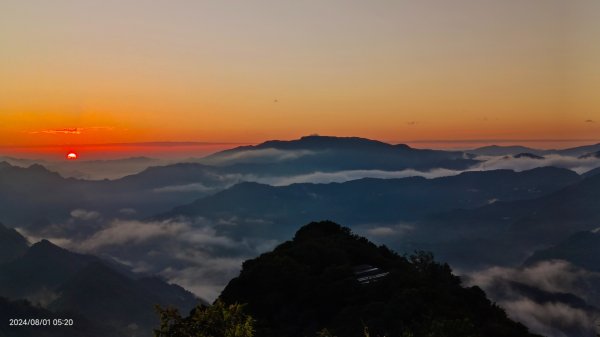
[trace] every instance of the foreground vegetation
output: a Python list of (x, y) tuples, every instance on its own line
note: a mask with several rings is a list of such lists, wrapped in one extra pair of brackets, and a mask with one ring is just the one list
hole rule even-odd
[[(377, 246), (366, 239), (353, 234), (349, 229), (330, 222), (320, 222), (306, 225), (297, 232), (293, 240), (283, 243), (272, 251), (244, 263), (240, 275), (229, 283), (213, 306), (196, 308), (188, 317), (181, 317), (175, 310), (161, 309), (161, 327), (156, 332), (156, 337), (303, 337), (308, 336), (331, 337), (460, 337), (532, 337), (526, 327), (509, 319), (503, 309), (489, 301), (479, 287), (463, 287), (459, 278), (452, 273), (448, 265), (435, 262), (431, 253), (420, 252), (408, 257), (398, 255), (384, 246)], [(368, 284), (357, 281), (354, 268), (359, 265), (375, 266), (388, 274), (384, 277)]]

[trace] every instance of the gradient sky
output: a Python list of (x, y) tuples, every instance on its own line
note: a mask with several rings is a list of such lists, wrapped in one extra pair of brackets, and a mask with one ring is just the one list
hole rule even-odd
[(274, 138), (290, 139), (309, 134), (360, 136), (395, 142), (441, 140), (490, 140), (510, 142), (514, 140), (600, 140), (600, 0), (489, 0), (355, 1), (350, 0), (264, 1), (104, 1), (65, 0), (41, 1), (3, 0), (0, 4), (0, 147), (10, 147), (165, 141), (187, 141), (252, 143)]

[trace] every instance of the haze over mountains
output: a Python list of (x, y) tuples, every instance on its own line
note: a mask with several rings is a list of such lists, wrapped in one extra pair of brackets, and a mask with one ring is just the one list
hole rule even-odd
[(376, 170), (395, 171), (406, 169), (412, 169), (424, 171), (437, 168), (458, 170), (465, 169), (478, 162), (461, 152), (455, 152), (415, 149), (403, 144), (393, 145), (377, 141), (354, 137), (345, 138), (320, 136), (307, 136), (294, 141), (270, 141), (254, 146), (247, 146), (223, 151), (207, 157), (202, 160), (209, 164), (227, 167), (229, 171), (240, 173), (279, 175), (291, 175), (311, 173), (316, 171), (329, 172), (353, 170)]
[(541, 156), (554, 154), (558, 155), (575, 157), (579, 157), (600, 151), (600, 143), (597, 144), (561, 149), (553, 149), (545, 150), (516, 145), (512, 146), (504, 146), (492, 145), (465, 151), (469, 153), (482, 156), (500, 156), (513, 155), (521, 153), (529, 153)]
[(584, 231), (576, 233), (572, 235), (552, 246), (537, 251), (528, 258), (525, 262), (526, 265), (532, 265), (539, 261), (552, 260), (562, 260), (567, 261), (576, 266), (595, 272), (600, 272), (600, 260), (597, 258), (600, 254), (600, 230), (597, 228), (590, 231)]
[[(216, 298), (227, 282), (238, 274), (242, 262), (270, 249), (293, 235), (302, 224), (329, 219), (349, 226), (356, 232), (402, 253), (425, 248), (481, 285), (491, 297), (505, 303), (509, 316), (535, 326), (534, 331), (555, 337), (574, 332), (574, 325), (555, 324), (570, 317), (586, 317), (576, 322), (588, 325), (600, 305), (591, 288), (582, 286), (596, 281), (594, 260), (582, 257), (593, 247), (596, 228), (600, 227), (600, 159), (591, 154), (600, 150), (600, 145), (549, 151), (518, 147), (491, 147), (465, 151), (423, 150), (358, 138), (309, 136), (293, 141), (275, 141), (232, 149), (203, 158), (161, 166), (141, 167), (156, 164), (151, 160), (134, 158), (142, 171), (113, 180), (89, 180), (64, 177), (38, 164), (19, 168), (15, 162), (0, 164), (0, 221), (28, 236), (32, 242), (49, 239), (29, 247), (17, 231), (0, 227), (0, 290), (0, 296), (32, 299), (56, 292), (62, 296), (42, 301), (47, 311), (72, 308), (88, 315), (100, 315), (93, 307), (77, 301), (82, 293), (99, 294), (103, 288), (92, 275), (98, 275), (115, 290), (106, 307), (119, 307), (121, 292), (131, 295), (129, 311), (141, 313), (134, 320), (147, 328), (153, 315), (140, 309), (154, 302), (177, 304), (176, 295), (164, 282), (146, 281), (135, 274), (158, 275), (210, 300)], [(555, 287), (529, 281), (525, 276), (537, 267), (580, 280), (566, 286), (557, 278), (548, 279)], [(45, 278), (20, 282), (29, 271), (54, 265), (66, 278), (55, 279), (51, 270), (42, 273)], [(536, 317), (516, 304), (525, 302), (548, 313), (547, 317)], [(96, 167), (120, 170), (124, 161), (113, 163), (106, 161)], [(42, 262), (55, 255), (60, 262)], [(72, 270), (61, 269), (63, 265), (74, 266)]]
[[(489, 237), (494, 237), (496, 242), (512, 247), (509, 255), (505, 252), (501, 253), (504, 260), (510, 260), (510, 255), (518, 252), (522, 254), (531, 253), (532, 248), (550, 245), (558, 242), (572, 234), (582, 231), (596, 229), (600, 221), (600, 175), (593, 175), (579, 182), (544, 196), (528, 200), (495, 203), (472, 210), (457, 210), (438, 215), (434, 218), (429, 220), (426, 226), (432, 226), (437, 229), (442, 226), (447, 230), (458, 234), (464, 238), (474, 238), (483, 239)], [(478, 256), (478, 260), (485, 260), (484, 256)], [(468, 262), (462, 257), (458, 257), (464, 263)], [(500, 250), (489, 249), (492, 253)], [(464, 240), (460, 245), (466, 247)]]
[[(96, 331), (110, 331), (110, 336), (147, 336), (158, 323), (153, 307), (157, 304), (174, 306), (184, 311), (189, 310), (201, 301), (183, 288), (169, 284), (158, 278), (132, 272), (125, 266), (119, 265), (114, 261), (104, 260), (94, 256), (70, 252), (45, 240), (35, 243), (29, 247), (24, 238), (0, 224), (0, 240), (6, 243), (12, 243), (12, 246), (2, 246), (4, 251), (11, 249), (14, 257), (0, 264), (0, 297), (6, 306), (18, 305), (10, 302), (22, 299), (50, 311), (49, 315), (41, 318), (51, 317), (61, 313), (77, 314), (78, 323), (72, 328), (65, 328), (72, 333), (80, 333), (80, 322), (85, 327), (88, 321)], [(2, 318), (16, 318), (12, 312), (4, 312)], [(29, 329), (19, 332), (17, 327), (10, 334), (27, 334)], [(28, 311), (29, 304), (21, 304)]]
[[(191, 204), (178, 207), (169, 212), (159, 215), (158, 219), (185, 217), (192, 218), (201, 217), (216, 221), (223, 219), (238, 219), (236, 230), (242, 225), (244, 233), (258, 229), (261, 225), (252, 224), (253, 220), (262, 219), (262, 227), (271, 224), (262, 235), (268, 235), (287, 225), (291, 226), (298, 221), (305, 222), (313, 218), (325, 218), (354, 225), (386, 225), (398, 223), (410, 223), (436, 213), (458, 209), (470, 209), (501, 201), (535, 198), (557, 190), (581, 180), (577, 174), (569, 170), (552, 168), (541, 168), (517, 173), (513, 171), (503, 170), (476, 172), (467, 172), (454, 176), (429, 179), (418, 177), (395, 179), (380, 179), (366, 178), (343, 183), (321, 184), (296, 184), (278, 187), (255, 183), (241, 183), (221, 192), (197, 200)], [(243, 223), (246, 218), (250, 223)]]

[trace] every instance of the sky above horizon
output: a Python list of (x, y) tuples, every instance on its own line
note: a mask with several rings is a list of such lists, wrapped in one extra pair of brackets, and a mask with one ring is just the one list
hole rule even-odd
[(0, 7), (0, 146), (15, 153), (54, 148), (81, 147), (85, 144), (159, 142), (257, 143), (269, 139), (293, 139), (309, 134), (365, 137), (387, 141), (447, 147), (454, 142), (537, 143), (551, 148), (600, 141), (600, 45), (596, 42), (600, 32), (600, 2), (592, 0), (414, 1), (170, 1), (24, 1), (4, 0)]

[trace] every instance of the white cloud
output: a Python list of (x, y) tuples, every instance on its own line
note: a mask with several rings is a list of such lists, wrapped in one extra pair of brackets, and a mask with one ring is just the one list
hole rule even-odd
[(585, 298), (586, 292), (581, 292), (580, 285), (580, 280), (588, 278), (592, 276), (600, 277), (600, 275), (574, 266), (567, 261), (559, 260), (554, 260), (550, 261), (543, 261), (534, 265), (522, 269), (518, 269), (502, 267), (494, 267), (468, 274), (472, 284), (476, 284), (483, 287), (488, 287), (500, 280), (510, 280), (532, 286), (550, 292), (557, 292), (572, 293)]
[(470, 170), (484, 170), (482, 171), (501, 169), (510, 169), (516, 171), (521, 171), (528, 170), (540, 167), (551, 166), (569, 169), (581, 174), (600, 166), (600, 159), (596, 158), (589, 158), (581, 159), (574, 157), (557, 155), (557, 154), (544, 155), (544, 159), (536, 159), (524, 157), (516, 158), (509, 156), (494, 156), (496, 157), (485, 156), (476, 158), (486, 160)]
[(56, 237), (45, 235), (43, 236), (37, 235), (26, 229), (18, 227), (14, 229), (21, 235), (26, 238), (29, 243), (36, 243), (44, 239), (49, 241), (54, 244), (61, 247), (69, 247), (73, 246), (73, 240), (62, 236), (56, 236)]
[(224, 236), (218, 235), (215, 229), (210, 226), (193, 224), (187, 221), (168, 220), (160, 221), (151, 221), (145, 222), (133, 220), (114, 220), (110, 225), (98, 231), (88, 238), (79, 243), (76, 248), (85, 251), (94, 251), (106, 246), (115, 246), (133, 244), (141, 244), (159, 238), (167, 238), (171, 240), (175, 239), (179, 243), (185, 243), (201, 245), (207, 248), (215, 246), (220, 247), (233, 247), (237, 245), (230, 239)]
[(396, 230), (390, 227), (377, 227), (367, 230), (367, 233), (372, 236), (387, 236), (396, 234)]
[(237, 163), (257, 163), (276, 162), (296, 159), (301, 157), (315, 154), (315, 151), (305, 150), (284, 150), (269, 148), (271, 149), (255, 149), (230, 153), (222, 154), (217, 158), (204, 159), (203, 162), (214, 165), (229, 165)]
[(199, 297), (212, 301), (229, 281), (239, 273), (242, 262), (274, 247), (278, 241), (252, 237), (243, 237), (233, 238), (218, 232), (219, 227), (229, 231), (230, 226), (200, 218), (190, 220), (174, 219), (159, 221), (135, 221), (116, 219), (86, 238), (80, 240), (64, 241), (63, 247), (76, 251), (108, 257), (124, 263), (136, 272), (162, 275), (169, 281), (180, 285), (193, 292)]
[(593, 328), (596, 324), (596, 319), (595, 315), (582, 309), (574, 308), (566, 304), (558, 302), (539, 303), (527, 298), (521, 298), (514, 300), (510, 300), (500, 301), (499, 303), (509, 314), (511, 318), (524, 324), (532, 331), (546, 336), (557, 337), (570, 337), (570, 331), (577, 329), (576, 327), (581, 327), (581, 332), (586, 335), (592, 332)]
[(595, 323), (598, 318), (599, 313), (590, 308), (576, 306), (572, 303), (556, 298), (541, 300), (521, 289), (520, 285), (542, 290), (550, 294), (572, 294), (586, 301), (588, 305), (600, 305), (600, 297), (591, 295), (596, 293), (596, 289), (600, 282), (600, 273), (591, 272), (574, 266), (565, 261), (556, 260), (552, 261), (544, 261), (530, 267), (520, 268), (493, 267), (466, 275), (467, 284), (480, 286), (490, 297), (506, 310), (508, 315), (513, 319), (521, 322), (537, 333), (553, 337), (563, 337), (572, 336), (577, 330), (576, 335), (582, 335), (593, 334)]
[(134, 244), (141, 243), (158, 237), (176, 235), (188, 229), (189, 225), (185, 223), (168, 221), (156, 222), (124, 221), (116, 220), (107, 227), (97, 232), (90, 237), (79, 244), (80, 248), (85, 251), (92, 251), (105, 246), (115, 245)]
[(177, 185), (167, 186), (153, 189), (153, 192), (161, 193), (184, 192), (209, 192), (215, 189), (211, 187), (208, 187), (201, 183), (191, 183), (193, 184)]
[(161, 271), (159, 274), (166, 278), (169, 282), (177, 284), (200, 296), (202, 298), (211, 302), (216, 299), (228, 281), (238, 275), (245, 257), (231, 257), (233, 258), (208, 256), (203, 254), (194, 254), (195, 262), (187, 267), (179, 269), (168, 267)]
[(364, 231), (367, 236), (372, 237), (382, 237), (397, 236), (401, 236), (413, 230), (414, 226), (406, 224), (395, 224), (397, 225), (383, 226), (377, 226), (369, 228)]
[(395, 171), (371, 170), (352, 170), (332, 172), (317, 172), (301, 175), (282, 177), (264, 177), (246, 176), (244, 180), (268, 184), (275, 186), (284, 186), (296, 183), (331, 183), (335, 182), (340, 183), (365, 178), (377, 178), (382, 179), (403, 178), (419, 176), (430, 179), (434, 178), (457, 175), (463, 172), (460, 171), (445, 169), (435, 169), (428, 171), (419, 171), (412, 169), (405, 169), (407, 170)]
[(73, 218), (86, 221), (98, 219), (100, 217), (100, 213), (96, 211), (90, 211), (83, 209), (76, 209), (72, 211), (71, 210), (70, 214)]

